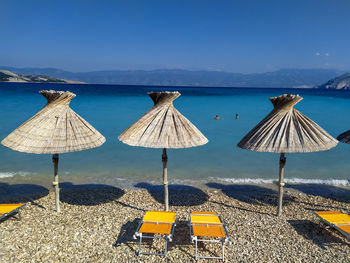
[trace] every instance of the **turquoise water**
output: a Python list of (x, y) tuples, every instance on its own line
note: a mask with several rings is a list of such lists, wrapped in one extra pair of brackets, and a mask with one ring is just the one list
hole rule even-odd
[[(38, 91), (44, 89), (69, 90), (77, 94), (71, 103), (71, 108), (89, 122), (107, 138), (106, 143), (99, 148), (60, 155), (59, 170), (62, 181), (101, 183), (131, 186), (138, 182), (160, 182), (162, 172), (161, 149), (152, 149), (128, 146), (118, 141), (117, 136), (152, 107), (153, 103), (146, 93), (152, 90), (179, 90), (182, 94), (174, 103), (175, 107), (194, 124), (209, 139), (209, 143), (200, 147), (185, 149), (168, 149), (168, 174), (170, 182), (199, 182), (216, 181), (239, 182), (269, 182), (278, 179), (279, 154), (270, 153), (258, 153), (240, 149), (236, 145), (243, 136), (274, 108), (267, 98), (285, 93), (299, 93), (304, 99), (296, 105), (297, 109), (313, 120), (335, 137), (350, 128), (350, 92), (337, 91), (268, 89), (198, 88), (141, 87), (90, 85), (26, 84), (10, 84), (0, 83), (0, 138), (2, 139), (41, 109), (47, 101)], [(297, 154), (288, 154), (285, 175), (286, 180), (297, 182), (320, 182), (336, 184), (349, 184), (350, 164), (350, 145), (339, 143), (337, 147), (325, 152)], [(8, 182), (33, 180), (38, 183), (49, 184), (52, 179), (52, 164), (50, 155), (39, 155), (16, 152), (0, 146), (0, 180)], [(224, 119), (219, 121), (213, 119), (216, 114)], [(235, 112), (239, 114), (239, 120), (234, 119)]]

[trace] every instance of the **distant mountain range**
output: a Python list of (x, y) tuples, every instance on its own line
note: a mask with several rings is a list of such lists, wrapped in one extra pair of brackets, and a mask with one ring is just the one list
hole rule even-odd
[(335, 89), (340, 90), (338, 89), (346, 90), (350, 90), (350, 72), (349, 72), (335, 78), (333, 78), (322, 85), (319, 85), (318, 88), (325, 89)]
[(219, 87), (260, 87), (283, 88), (310, 88), (324, 83), (330, 79), (345, 73), (341, 71), (329, 69), (283, 69), (272, 72), (249, 74), (234, 73), (219, 71), (205, 71), (175, 70), (118, 70), (108, 71), (76, 72), (76, 73), (53, 68), (17, 68), (0, 66), (0, 70), (7, 70), (19, 74), (43, 75), (48, 76), (93, 84), (109, 84), (132, 85), (149, 85), (172, 86), (196, 86)]
[(16, 74), (7, 70), (0, 70), (0, 82), (17, 82), (46, 83), (71, 83), (69, 84), (77, 83), (81, 83), (83, 82), (72, 81), (58, 78), (44, 75), (23, 74)]

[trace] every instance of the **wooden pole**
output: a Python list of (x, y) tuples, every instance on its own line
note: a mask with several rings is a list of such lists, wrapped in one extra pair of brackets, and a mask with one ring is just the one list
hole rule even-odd
[(166, 148), (163, 148), (162, 160), (163, 164), (163, 175), (164, 193), (165, 211), (169, 211), (169, 197), (168, 188), (167, 171), (167, 160), (168, 160)]
[(277, 212), (277, 216), (279, 216), (282, 214), (282, 210), (283, 194), (283, 189), (284, 185), (283, 181), (284, 173), (284, 168), (286, 161), (286, 159), (284, 153), (281, 153), (280, 155), (280, 159), (279, 176), (279, 195)]
[(57, 154), (53, 154), (52, 159), (52, 160), (54, 164), (54, 180), (53, 185), (55, 188), (55, 195), (56, 211), (59, 212), (60, 212), (59, 197), (59, 190), (60, 192), (59, 185), (58, 168), (59, 155)]

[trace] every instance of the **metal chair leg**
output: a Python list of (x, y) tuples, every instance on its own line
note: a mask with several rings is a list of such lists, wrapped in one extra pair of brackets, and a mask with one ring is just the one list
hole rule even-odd
[(142, 233), (140, 236), (139, 244), (139, 248), (138, 255), (141, 255), (141, 247), (142, 237)]
[(195, 241), (195, 259), (197, 260), (198, 259), (197, 252), (197, 238)]
[(222, 242), (222, 259), (224, 263), (224, 242)]
[(166, 257), (167, 251), (167, 239), (165, 239), (165, 248), (164, 259)]
[(154, 237), (144, 236), (144, 238), (159, 239), (164, 239), (165, 243), (164, 248), (164, 250), (162, 250), (162, 253), (156, 253), (146, 252), (142, 252), (142, 236), (143, 238), (142, 234), (138, 236), (140, 237), (139, 244), (139, 248), (138, 255), (140, 256), (141, 254), (148, 255), (159, 255), (165, 257), (166, 257), (167, 251), (167, 241), (168, 241), (167, 237), (163, 238), (159, 237)]

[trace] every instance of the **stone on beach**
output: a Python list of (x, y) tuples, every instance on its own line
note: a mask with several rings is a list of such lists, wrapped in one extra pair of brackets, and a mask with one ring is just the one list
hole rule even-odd
[[(162, 210), (163, 206), (146, 190), (120, 190), (110, 188), (104, 193), (103, 189), (81, 189), (77, 195), (77, 189), (62, 191), (66, 201), (62, 201), (63, 213), (58, 214), (53, 210), (52, 192), (45, 196), (27, 203), (22, 212), (22, 221), (7, 220), (0, 223), (0, 262), (159, 262), (163, 257), (155, 256), (136, 256), (138, 245), (132, 237), (139, 220), (146, 210)], [(194, 244), (189, 243), (189, 231), (186, 220), (189, 210), (216, 211), (224, 218), (233, 244), (226, 247), (226, 262), (350, 262), (350, 241), (334, 230), (324, 228), (313, 214), (312, 210), (335, 210), (346, 211), (350, 209), (350, 202), (339, 198), (309, 195), (293, 191), (289, 192), (285, 212), (280, 218), (271, 215), (275, 208), (274, 202), (278, 196), (275, 191), (266, 196), (259, 192), (251, 196), (246, 193), (243, 199), (239, 194), (234, 195), (229, 192), (230, 184), (220, 190), (204, 189), (208, 199), (191, 206), (171, 206), (169, 210), (177, 212), (179, 222), (175, 229), (173, 242), (169, 243), (169, 251), (164, 262), (194, 262)], [(202, 253), (219, 255), (221, 250), (220, 244), (200, 245)], [(163, 243), (157, 241), (148, 244), (155, 249), (161, 250)], [(91, 205), (89, 200), (82, 198), (85, 194), (90, 198), (96, 198), (97, 202)], [(103, 200), (112, 193), (115, 198)], [(180, 200), (183, 196), (175, 196)], [(235, 192), (240, 189), (234, 187)]]

